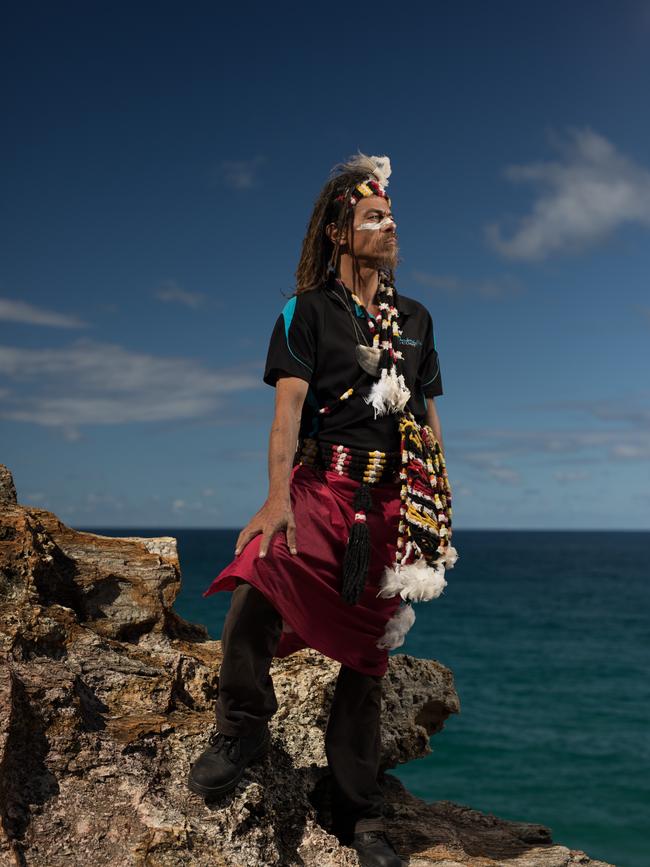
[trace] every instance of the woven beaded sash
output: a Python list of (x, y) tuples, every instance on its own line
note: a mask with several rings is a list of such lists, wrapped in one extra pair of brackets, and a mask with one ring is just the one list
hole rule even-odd
[(353, 448), (345, 445), (325, 442), (312, 438), (305, 438), (300, 445), (294, 462), (326, 470), (369, 484), (373, 484), (399, 481), (399, 472), (401, 465), (401, 452), (383, 452), (378, 450), (370, 451)]

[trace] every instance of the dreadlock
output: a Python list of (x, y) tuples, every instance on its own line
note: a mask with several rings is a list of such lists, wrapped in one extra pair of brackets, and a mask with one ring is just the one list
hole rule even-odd
[(365, 155), (361, 153), (334, 167), (315, 204), (302, 245), (300, 260), (296, 272), (296, 294), (315, 288), (326, 280), (330, 272), (336, 270), (340, 253), (340, 245), (333, 243), (326, 234), (326, 227), (331, 223), (336, 223), (338, 238), (351, 225), (353, 216), (352, 195), (356, 185), (365, 181), (375, 168), (375, 163)]

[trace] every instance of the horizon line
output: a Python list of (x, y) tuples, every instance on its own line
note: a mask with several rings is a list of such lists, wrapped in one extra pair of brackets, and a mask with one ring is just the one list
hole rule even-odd
[[(526, 532), (567, 533), (573, 532), (590, 533), (596, 532), (607, 533), (650, 533), (650, 528), (601, 528), (597, 527), (589, 528), (542, 528), (536, 527), (522, 528), (516, 527), (512, 528), (502, 527), (497, 528), (465, 527), (456, 527), (453, 532)], [(151, 526), (139, 525), (115, 525), (84, 526), (84, 528), (67, 525), (70, 529), (86, 531), (117, 529), (122, 530), (150, 530), (173, 529), (177, 531), (193, 530), (198, 531), (219, 531), (240, 532), (242, 527), (217, 526), (213, 527), (199, 526), (189, 526), (155, 525)]]

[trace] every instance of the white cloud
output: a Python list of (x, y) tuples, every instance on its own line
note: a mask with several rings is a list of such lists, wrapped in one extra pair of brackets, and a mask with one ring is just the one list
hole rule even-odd
[(650, 407), (628, 400), (615, 399), (617, 400), (581, 400), (550, 402), (544, 405), (545, 408), (565, 410), (581, 413), (603, 421), (614, 422), (622, 422), (650, 430)]
[(266, 158), (262, 156), (257, 156), (248, 160), (222, 161), (216, 173), (219, 179), (227, 186), (233, 189), (242, 190), (251, 189), (257, 185), (259, 178), (259, 171), (262, 165), (266, 163)]
[(87, 324), (75, 316), (64, 314), (34, 306), (22, 301), (6, 298), (0, 298), (0, 320), (9, 321), (26, 324), (63, 328), (83, 328)]
[(193, 309), (200, 307), (206, 301), (206, 296), (202, 293), (188, 291), (179, 286), (173, 281), (169, 281), (154, 292), (154, 296), (159, 300), (168, 303), (179, 303)]
[(201, 500), (190, 501), (180, 498), (172, 500), (171, 508), (174, 513), (179, 514), (190, 512), (197, 512), (203, 514), (218, 514), (219, 510), (214, 506), (208, 506)]
[(87, 511), (92, 512), (101, 509), (106, 509), (120, 512), (125, 509), (125, 504), (123, 500), (109, 493), (89, 491), (85, 496), (85, 507)]
[(559, 470), (554, 472), (554, 478), (561, 484), (565, 484), (577, 481), (581, 481), (590, 478), (590, 474), (583, 470)]
[(561, 155), (557, 161), (508, 166), (505, 171), (506, 177), (515, 182), (531, 182), (540, 189), (530, 214), (522, 218), (510, 237), (505, 237), (499, 222), (486, 226), (486, 237), (495, 249), (506, 258), (531, 261), (543, 259), (554, 253), (580, 250), (603, 239), (625, 224), (636, 223), (650, 228), (650, 171), (619, 152), (606, 138), (588, 129), (569, 129), (566, 140), (551, 136), (551, 144)]
[[(594, 478), (603, 468), (650, 461), (650, 414), (646, 408), (646, 393), (635, 396), (605, 400), (558, 401), (522, 407), (529, 410), (544, 410), (559, 420), (559, 426), (546, 430), (538, 424), (532, 430), (516, 430), (501, 428), (487, 428), (458, 430), (448, 439), (455, 460), (486, 477), (508, 485), (519, 485), (532, 466), (543, 466), (558, 485), (580, 487), (577, 483)], [(568, 412), (587, 417), (587, 423), (577, 428), (563, 427), (562, 423)]]
[(650, 458), (650, 448), (648, 431), (643, 430), (627, 429), (605, 430), (580, 430), (522, 431), (481, 429), (469, 431), (458, 431), (455, 435), (461, 459), (473, 462), (473, 452), (463, 447), (461, 441), (479, 443), (483, 446), (489, 441), (491, 455), (510, 456), (521, 454), (554, 455), (554, 460), (570, 456), (572, 460), (579, 460), (583, 462), (603, 462), (607, 460), (644, 460)]
[(612, 448), (612, 455), (620, 459), (627, 460), (650, 460), (650, 442), (646, 442), (637, 443), (621, 443), (615, 444)]
[(212, 414), (232, 392), (260, 387), (260, 377), (251, 364), (239, 369), (213, 370), (192, 359), (163, 357), (132, 351), (117, 345), (82, 339), (65, 348), (34, 349), (0, 346), (0, 376), (6, 377), (15, 387), (0, 411), (1, 418), (59, 428), (68, 439), (79, 438), (78, 426), (93, 424), (120, 424), (132, 422), (154, 422), (202, 418)]
[(467, 453), (462, 456), (465, 462), (473, 466), (489, 477), (501, 483), (512, 485), (519, 485), (523, 481), (519, 471), (511, 467), (504, 464), (491, 453), (472, 452), (474, 453)]
[(431, 289), (445, 292), (451, 296), (479, 295), (488, 299), (495, 299), (520, 293), (523, 287), (516, 278), (508, 274), (476, 281), (468, 280), (452, 275), (439, 275), (415, 270), (412, 274), (413, 279), (419, 284)]

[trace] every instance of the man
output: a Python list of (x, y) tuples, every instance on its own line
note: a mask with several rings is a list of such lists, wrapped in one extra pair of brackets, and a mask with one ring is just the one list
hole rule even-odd
[(275, 413), (269, 439), (269, 497), (237, 538), (234, 561), (221, 572), (203, 595), (232, 589), (231, 606), (223, 628), (215, 733), (190, 771), (189, 788), (207, 797), (223, 794), (236, 786), (246, 766), (269, 751), (269, 721), (278, 707), (269, 670), (272, 659), (310, 646), (341, 663), (324, 739), (331, 774), (334, 833), (357, 850), (361, 863), (370, 867), (397, 867), (403, 863), (383, 831), (382, 796), (379, 784), (381, 681), (388, 665), (388, 650), (401, 645), (415, 615), (405, 600), (426, 600), (439, 595), (445, 585), (443, 575), (457, 557), (451, 545), (451, 499), (444, 464), (440, 423), (434, 401), (442, 387), (431, 316), (419, 302), (397, 294), (391, 283), (398, 256), (396, 224), (386, 189), (390, 160), (360, 155), (337, 167), (314, 206), (297, 271), (297, 290), (278, 318), (270, 343), (263, 381), (276, 387)]

